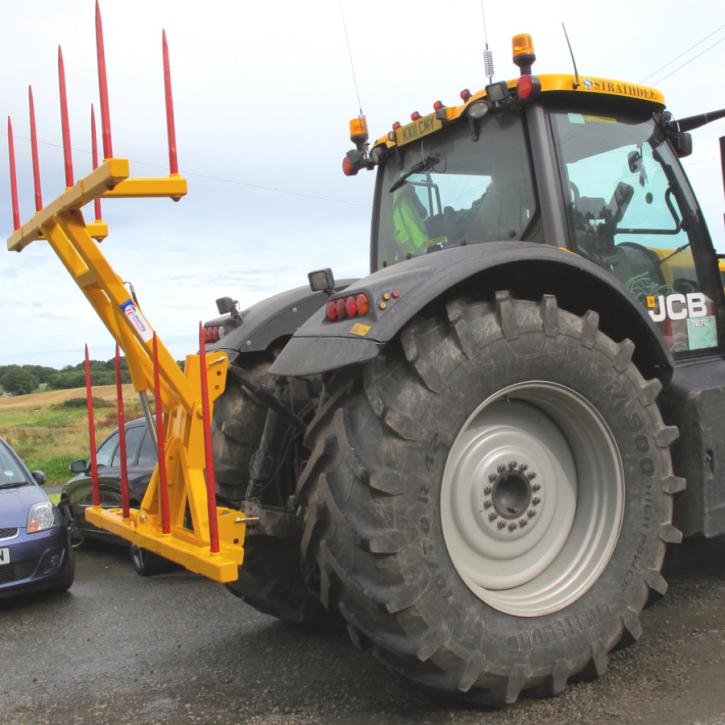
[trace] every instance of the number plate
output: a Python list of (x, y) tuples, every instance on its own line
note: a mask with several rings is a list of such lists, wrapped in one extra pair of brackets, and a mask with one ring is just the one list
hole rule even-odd
[(9, 564), (10, 562), (10, 548), (0, 548), (0, 565)]
[(437, 118), (435, 113), (431, 113), (421, 118), (396, 130), (396, 141), (399, 146), (404, 145), (436, 131), (442, 128), (443, 124), (441, 120)]

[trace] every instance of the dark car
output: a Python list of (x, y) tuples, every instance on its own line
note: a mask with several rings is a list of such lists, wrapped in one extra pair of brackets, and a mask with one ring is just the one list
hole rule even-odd
[(38, 484), (45, 483), (45, 475), (39, 471), (31, 472), (11, 447), (0, 437), (0, 598), (40, 590), (66, 591), (72, 584), (74, 576), (74, 563), (70, 543), (69, 528), (65, 519)]
[[(85, 509), (92, 504), (91, 470), (89, 461), (77, 460), (70, 464), (71, 472), (79, 474), (66, 483), (61, 492), (60, 506), (70, 521), (72, 546), (78, 549), (94, 538), (108, 540), (118, 543), (124, 543), (113, 535), (90, 524), (85, 517)], [(157, 461), (156, 447), (144, 417), (126, 423), (126, 455), (130, 506), (136, 509), (142, 500), (147, 488)], [(101, 506), (105, 508), (120, 508), (122, 504), (121, 497), (121, 472), (119, 434), (117, 429), (96, 450)], [(132, 545), (131, 550), (132, 563), (137, 572), (144, 576), (158, 573), (167, 567), (163, 559)]]

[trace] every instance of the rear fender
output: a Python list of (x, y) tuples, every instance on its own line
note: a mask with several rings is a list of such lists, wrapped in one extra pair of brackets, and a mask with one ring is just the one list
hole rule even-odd
[(349, 286), (341, 296), (362, 293), (368, 295), (370, 311), (366, 316), (334, 322), (325, 319), (324, 310), (318, 310), (296, 332), (276, 359), (271, 369), (272, 374), (295, 376), (316, 374), (367, 361), (375, 357), (409, 320), (432, 302), (456, 295), (491, 298), (496, 290), (509, 290), (518, 298), (537, 299), (544, 293), (555, 294), (562, 307), (580, 315), (591, 308), (600, 314), (600, 328), (616, 341), (629, 337), (636, 344), (635, 361), (642, 370), (667, 377), (673, 364), (672, 356), (647, 312), (615, 276), (583, 257), (552, 246), (535, 243), (492, 242), (446, 249), (420, 256), (381, 270)]

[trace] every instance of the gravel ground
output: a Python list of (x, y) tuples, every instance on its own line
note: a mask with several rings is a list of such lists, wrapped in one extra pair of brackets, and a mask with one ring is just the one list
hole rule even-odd
[(374, 658), (353, 649), (344, 631), (321, 632), (283, 625), (240, 603), (222, 587), (180, 571), (149, 580), (134, 575), (124, 549), (108, 546), (77, 555), (77, 579), (69, 594), (0, 601), (0, 720), (4, 723), (372, 723), (661, 723), (725, 724), (725, 540), (689, 542), (671, 552), (667, 565), (670, 593), (643, 616), (644, 636), (637, 645), (612, 655), (608, 673), (599, 681), (573, 685), (558, 699), (522, 701), (504, 711), (492, 712), (465, 706), (417, 688), (388, 673)]

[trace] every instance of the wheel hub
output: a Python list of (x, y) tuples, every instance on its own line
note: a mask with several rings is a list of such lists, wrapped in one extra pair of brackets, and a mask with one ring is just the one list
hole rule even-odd
[(512, 533), (519, 529), (525, 528), (537, 514), (537, 510), (542, 503), (541, 484), (533, 480), (537, 478), (536, 472), (528, 470), (528, 464), (512, 460), (506, 466), (501, 464), (488, 475), (488, 483), (484, 488), (483, 506), (488, 512), (487, 521), (500, 531), (506, 530)]

